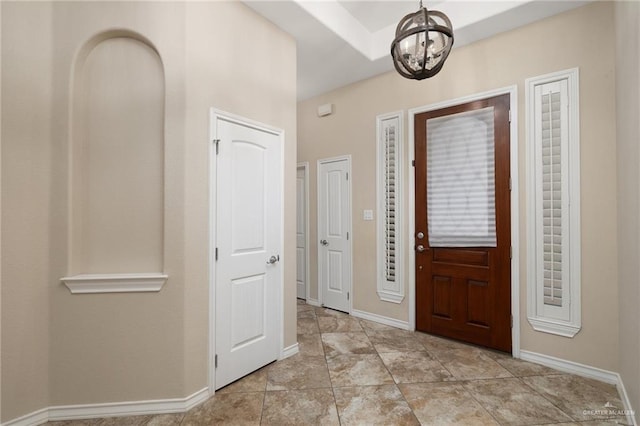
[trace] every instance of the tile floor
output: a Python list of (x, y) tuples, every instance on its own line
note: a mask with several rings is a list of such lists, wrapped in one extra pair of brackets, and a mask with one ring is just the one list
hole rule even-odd
[(417, 332), (413, 333), (355, 318), (342, 313), (309, 305), (298, 300), (298, 330), (299, 354), (265, 367), (217, 392), (215, 396), (185, 414), (127, 417), (51, 423), (58, 426), (107, 425), (129, 426), (256, 425), (305, 425), (310, 424), (333, 425), (449, 425), (531, 425), (535, 424), (576, 425), (627, 424), (624, 417), (610, 418), (600, 415), (606, 402), (622, 410), (623, 405), (614, 386), (557, 371), (538, 365), (514, 359), (507, 355)]

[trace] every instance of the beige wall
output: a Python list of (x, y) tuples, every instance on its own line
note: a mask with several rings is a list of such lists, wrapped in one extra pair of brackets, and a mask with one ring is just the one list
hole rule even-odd
[[(310, 161), (311, 258), (316, 259), (316, 160), (321, 158), (345, 154), (353, 155), (353, 182), (354, 308), (402, 320), (408, 320), (407, 296), (401, 305), (380, 301), (376, 293), (375, 270), (375, 253), (376, 237), (375, 222), (362, 221), (362, 209), (375, 209), (375, 119), (378, 114), (417, 107), (512, 85), (518, 85), (518, 116), (520, 204), (520, 238), (521, 348), (614, 371), (618, 370), (618, 324), (617, 319), (618, 297), (616, 229), (616, 174), (614, 54), (613, 4), (608, 2), (596, 3), (454, 50), (439, 75), (421, 82), (407, 80), (392, 72), (344, 87), (298, 104), (298, 161)], [(580, 67), (581, 157), (582, 169), (582, 330), (575, 338), (570, 339), (533, 331), (526, 319), (526, 221), (524, 80), (528, 78), (573, 67)], [(333, 102), (336, 112), (329, 117), (317, 118), (316, 106)], [(311, 269), (312, 296), (317, 296), (317, 270)], [(405, 247), (412, 249), (412, 240)]]
[(640, 265), (638, 261), (640, 257), (640, 62), (640, 2), (616, 2), (615, 11), (616, 33), (616, 86), (618, 185), (618, 221), (619, 317), (620, 337), (619, 362), (620, 373), (629, 397), (631, 405), (636, 413), (636, 419), (640, 421), (640, 339), (640, 327), (638, 327), (638, 308), (640, 304)]
[[(209, 107), (215, 107), (284, 129), (285, 213), (284, 277), (285, 281), (285, 347), (295, 343), (295, 166), (296, 162), (295, 41), (239, 2), (36, 2), (2, 2), (2, 207), (2, 422), (47, 406), (185, 397), (207, 386), (208, 372), (208, 175)], [(100, 32), (123, 29), (141, 34), (156, 47), (164, 67), (165, 89), (164, 146), (164, 231), (162, 257), (169, 280), (159, 294), (72, 295), (58, 280), (69, 272), (69, 153), (74, 63), (81, 47)], [(253, 66), (237, 65), (239, 46), (250, 46)], [(250, 33), (239, 29), (250, 26)]]
[[(29, 27), (19, 20), (13, 19), (18, 8), (13, 4), (4, 3), (2, 7), (2, 181), (2, 310), (2, 415), (4, 420), (41, 408), (48, 405), (49, 371), (49, 323), (50, 313), (48, 291), (50, 279), (49, 245), (50, 211), (49, 178), (51, 171), (51, 145), (40, 142), (51, 139), (52, 60), (53, 52), (48, 39), (41, 36), (51, 32), (51, 5), (25, 4), (21, 9), (30, 15)], [(38, 51), (38, 55), (25, 55), (25, 49)], [(38, 33), (32, 32), (31, 28), (38, 28)]]

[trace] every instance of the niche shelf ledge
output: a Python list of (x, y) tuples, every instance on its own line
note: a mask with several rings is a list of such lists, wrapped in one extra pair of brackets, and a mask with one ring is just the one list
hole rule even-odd
[(127, 292), (159, 292), (168, 278), (168, 275), (160, 273), (124, 273), (120, 274), (83, 274), (66, 277), (60, 279), (67, 287), (72, 294), (120, 293)]

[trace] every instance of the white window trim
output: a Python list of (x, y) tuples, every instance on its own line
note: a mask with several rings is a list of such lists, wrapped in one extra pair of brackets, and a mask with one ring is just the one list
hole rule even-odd
[[(578, 68), (574, 68), (527, 79), (525, 83), (526, 90), (527, 156), (527, 262), (528, 320), (534, 330), (571, 338), (581, 330), (581, 298), (580, 294), (581, 280), (580, 195), (580, 145), (579, 122), (579, 75)], [(540, 286), (545, 285), (538, 279), (537, 260), (537, 243), (538, 239), (536, 225), (536, 202), (537, 193), (541, 190), (536, 178), (535, 109), (535, 90), (536, 86), (554, 82), (567, 80), (568, 96), (568, 177), (568, 190), (566, 194), (569, 200), (568, 234), (570, 251), (569, 256), (569, 298), (568, 306), (562, 307), (566, 320), (548, 316), (539, 308)]]
[[(402, 189), (403, 175), (403, 155), (404, 133), (403, 129), (404, 115), (402, 111), (393, 112), (376, 116), (377, 162), (376, 172), (377, 216), (377, 293), (380, 300), (399, 304), (403, 301), (405, 296), (403, 266), (404, 268), (403, 243), (403, 193)], [(396, 132), (396, 173), (395, 188), (396, 212), (395, 225), (396, 229), (395, 240), (396, 269), (395, 282), (386, 281), (385, 266), (385, 219), (386, 215), (385, 202), (385, 188), (383, 163), (384, 159), (384, 144), (382, 130), (382, 123), (390, 119), (398, 119), (398, 125)]]

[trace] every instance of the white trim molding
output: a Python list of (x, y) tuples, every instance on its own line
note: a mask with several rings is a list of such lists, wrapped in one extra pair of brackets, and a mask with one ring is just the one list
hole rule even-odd
[(285, 359), (299, 353), (299, 346), (298, 342), (294, 343), (294, 344), (282, 349), (280, 360)]
[[(402, 111), (378, 115), (376, 119), (377, 159), (376, 175), (377, 213), (376, 229), (377, 233), (377, 293), (380, 300), (399, 304), (403, 301), (405, 296), (403, 242), (403, 187), (402, 183), (403, 173), (403, 155), (404, 133), (403, 129), (404, 115)], [(394, 213), (392, 221), (394, 235), (393, 256), (393, 277), (389, 278), (386, 267), (388, 260), (388, 251), (387, 230), (390, 225), (388, 191), (388, 180), (394, 181), (393, 194), (393, 208)], [(393, 152), (393, 167), (389, 167), (389, 152)], [(389, 144), (394, 144), (390, 150)], [(392, 173), (392, 180), (388, 175)]]
[(93, 418), (164, 414), (185, 412), (205, 401), (210, 397), (208, 386), (184, 398), (166, 399), (162, 400), (132, 401), (113, 403), (59, 406), (47, 407), (5, 423), (1, 426), (30, 426), (42, 424), (48, 421), (75, 420)]
[(626, 414), (628, 424), (637, 425), (625, 386), (619, 373), (614, 372), (583, 364), (525, 350), (520, 350), (520, 359), (538, 364), (564, 372), (573, 374), (611, 384), (615, 385), (623, 403)]
[(84, 274), (66, 277), (60, 279), (68, 288), (72, 294), (120, 293), (125, 292), (159, 292), (168, 278), (168, 275), (161, 273), (126, 273), (122, 274)]
[(384, 316), (359, 310), (353, 309), (351, 313), (352, 316), (366, 320), (375, 322), (397, 328), (405, 330), (410, 330), (409, 323), (407, 322)]
[[(579, 77), (578, 68), (566, 70), (527, 79), (525, 83), (526, 92), (527, 156), (527, 264), (527, 319), (535, 330), (570, 338), (574, 337), (581, 329), (581, 257), (580, 216), (580, 144), (579, 121)], [(542, 98), (549, 97), (548, 108), (557, 108), (558, 117), (553, 121), (552, 131), (560, 130), (551, 147), (551, 136), (544, 136), (552, 130), (543, 131)], [(548, 180), (545, 188), (544, 175)]]
[(310, 167), (310, 162), (301, 162), (297, 164), (297, 170), (302, 168), (304, 172), (305, 189), (305, 198), (304, 202), (305, 214), (305, 287), (305, 300), (309, 300), (310, 290), (310, 225), (310, 210), (309, 212), (310, 200), (309, 183), (310, 177), (309, 173)]
[(321, 307), (321, 304), (319, 300), (317, 299), (313, 299), (309, 297), (308, 296), (305, 302), (305, 303), (312, 306)]
[[(520, 269), (520, 232), (519, 227), (520, 213), (519, 202), (520, 196), (519, 188), (518, 127), (518, 89), (516, 85), (506, 87), (420, 107), (409, 109), (408, 114), (408, 136), (407, 140), (409, 165), (415, 159), (414, 144), (414, 125), (415, 115), (420, 113), (505, 94), (510, 94), (511, 120), (510, 125), (510, 174), (512, 187), (511, 192), (511, 244), (512, 248), (511, 269), (511, 311), (513, 320), (512, 329), (512, 356), (518, 359), (520, 350), (520, 283), (519, 279)], [(413, 247), (415, 228), (415, 177), (413, 171), (409, 175), (408, 201), (409, 211), (409, 224), (405, 248), (409, 257), (408, 281), (409, 285), (409, 330), (415, 330), (415, 254)]]

